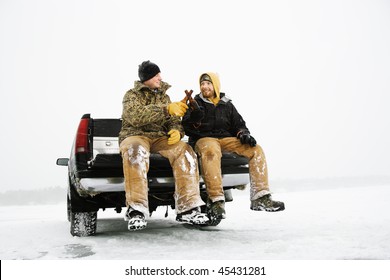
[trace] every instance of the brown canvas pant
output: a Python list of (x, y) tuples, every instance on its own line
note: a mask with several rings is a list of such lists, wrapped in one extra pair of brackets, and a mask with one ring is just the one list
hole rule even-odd
[(198, 140), (195, 146), (195, 150), (199, 155), (202, 174), (210, 200), (213, 202), (220, 200), (224, 200), (224, 195), (222, 183), (221, 166), (221, 162), (222, 152), (233, 152), (244, 157), (248, 158), (249, 162), (250, 190), (250, 199), (254, 200), (266, 194), (269, 194), (268, 174), (266, 161), (264, 153), (262, 149), (259, 145), (252, 147), (247, 144), (242, 144), (239, 139), (232, 137), (227, 137), (222, 139), (206, 137)]
[(169, 160), (172, 167), (175, 180), (175, 196), (176, 212), (181, 213), (192, 209), (199, 206), (204, 205), (204, 203), (200, 197), (199, 186), (199, 177), (197, 157), (192, 148), (186, 143), (181, 141), (172, 145), (167, 144), (167, 137), (161, 137), (156, 139), (152, 139), (141, 136), (131, 136), (123, 140), (120, 145), (120, 149), (123, 160), (123, 167), (125, 182), (126, 205), (141, 212), (147, 217), (149, 216), (148, 205), (148, 186), (147, 173), (149, 169), (149, 157), (150, 153), (158, 153)]

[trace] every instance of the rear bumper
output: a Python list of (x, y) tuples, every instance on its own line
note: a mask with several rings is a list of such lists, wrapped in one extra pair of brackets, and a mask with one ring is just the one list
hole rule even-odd
[[(80, 189), (79, 191), (84, 194), (94, 194), (108, 192), (119, 192), (124, 191), (124, 177), (113, 177), (111, 178), (84, 178), (80, 179), (78, 185)], [(236, 186), (245, 185), (249, 184), (249, 177), (248, 173), (243, 173), (241, 174), (226, 174), (222, 176), (223, 184), (224, 188), (231, 188)], [(158, 177), (149, 179), (148, 183), (150, 188), (157, 189), (164, 187), (174, 187), (175, 183), (173, 177)], [(204, 185), (203, 179), (200, 177), (200, 185)]]

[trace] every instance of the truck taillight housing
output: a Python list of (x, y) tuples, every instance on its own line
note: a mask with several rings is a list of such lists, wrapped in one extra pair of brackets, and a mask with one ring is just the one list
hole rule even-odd
[(88, 151), (88, 132), (89, 122), (89, 118), (85, 118), (83, 117), (80, 122), (78, 128), (76, 136), (75, 148), (75, 152), (78, 153), (87, 153)]

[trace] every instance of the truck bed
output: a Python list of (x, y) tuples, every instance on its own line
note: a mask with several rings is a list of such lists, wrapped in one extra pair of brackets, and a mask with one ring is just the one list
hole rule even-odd
[[(94, 193), (101, 192), (124, 191), (124, 183), (122, 162), (122, 158), (119, 152), (118, 136), (121, 126), (121, 119), (93, 119), (91, 130), (91, 141), (92, 159), (88, 161), (88, 168), (78, 171), (79, 183), (83, 193), (88, 192)], [(223, 184), (226, 188), (245, 184), (249, 182), (248, 174), (247, 159), (236, 154), (232, 153), (224, 153), (222, 159), (221, 164), (223, 176)], [(150, 188), (174, 186), (174, 180), (172, 170), (168, 160), (157, 153), (150, 154), (150, 168), (148, 174), (149, 186)], [(200, 186), (204, 184), (201, 177)]]

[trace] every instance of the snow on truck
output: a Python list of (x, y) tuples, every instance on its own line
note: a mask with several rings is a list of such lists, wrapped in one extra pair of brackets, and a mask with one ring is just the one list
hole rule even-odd
[[(97, 213), (101, 209), (113, 208), (119, 214), (125, 206), (124, 175), (123, 177), (122, 159), (119, 151), (118, 138), (122, 123), (121, 119), (107, 118), (92, 119), (90, 114), (84, 114), (80, 121), (69, 158), (57, 158), (57, 165), (68, 167), (67, 215), (70, 223), (70, 233), (74, 236), (88, 236), (96, 234), (97, 224)], [(160, 206), (175, 208), (174, 194), (175, 184), (171, 167), (168, 160), (160, 155), (151, 153), (149, 170), (147, 175), (149, 191), (148, 196), (150, 214)], [(238, 188), (249, 183), (248, 159), (233, 153), (223, 153), (221, 164), (226, 203), (232, 201), (231, 189)], [(201, 176), (199, 186), (202, 199), (207, 202), (207, 192)], [(216, 226), (219, 222), (211, 224)], [(205, 212), (206, 208), (201, 210)]]

